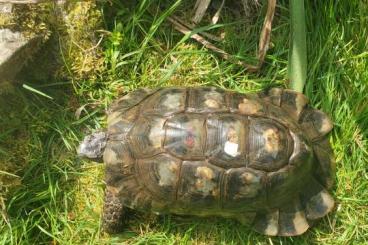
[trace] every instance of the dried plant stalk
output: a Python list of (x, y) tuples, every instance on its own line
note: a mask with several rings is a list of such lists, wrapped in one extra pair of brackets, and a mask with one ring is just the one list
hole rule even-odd
[(270, 39), (272, 28), (272, 23), (275, 11), (276, 5), (276, 0), (268, 0), (268, 4), (267, 11), (263, 26), (260, 37), (259, 44), (259, 48), (258, 57), (259, 61), (258, 65), (259, 69), (262, 65), (264, 61), (267, 51), (269, 47)]
[(195, 14), (192, 19), (193, 23), (197, 24), (198, 23), (201, 21), (206, 12), (208, 7), (211, 2), (211, 0), (197, 0), (196, 4), (195, 5)]
[[(237, 59), (233, 56), (229, 54), (225, 51), (217, 47), (198, 34), (191, 34), (190, 37), (192, 38), (203, 45), (207, 48), (217, 53), (223, 58), (233, 63), (240, 65), (244, 67), (250, 71), (254, 71), (258, 70), (258, 67), (250, 64), (248, 64)], [(191, 33), (191, 30), (171, 17), (166, 18), (172, 23), (175, 29), (182, 33), (186, 35)]]
[(21, 4), (32, 4), (46, 2), (52, 2), (52, 0), (0, 0), (0, 3), (4, 3)]
[[(204, 31), (200, 31), (199, 33), (205, 37), (213, 41), (219, 42), (224, 40), (223, 39), (223, 38), (209, 33)], [(192, 24), (184, 21), (184, 20), (178, 17), (174, 16), (173, 16), (169, 18), (171, 18), (176, 21), (185, 26), (189, 29), (195, 29), (195, 25)]]

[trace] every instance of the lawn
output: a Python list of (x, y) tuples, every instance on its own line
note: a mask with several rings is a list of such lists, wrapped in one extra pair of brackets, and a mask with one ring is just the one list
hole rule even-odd
[[(305, 93), (311, 100), (311, 104), (329, 114), (335, 123), (330, 139), (335, 153), (337, 168), (336, 183), (332, 191), (336, 201), (336, 209), (302, 236), (290, 238), (267, 237), (256, 233), (235, 221), (218, 218), (198, 218), (169, 215), (157, 216), (151, 214), (131, 213), (123, 233), (112, 236), (102, 233), (100, 221), (104, 186), (103, 177), (104, 165), (77, 159), (75, 150), (82, 137), (92, 130), (105, 127), (104, 112), (114, 98), (140, 87), (158, 87), (175, 85), (192, 86), (211, 85), (242, 92), (252, 92), (275, 86), (287, 87), (287, 67), (289, 40), (289, 24), (288, 1), (279, 1), (273, 27), (270, 48), (261, 71), (257, 73), (249, 73), (244, 68), (223, 59), (173, 28), (166, 18), (173, 13), (185, 17), (195, 1), (140, 1), (135, 5), (129, 5), (113, 0), (101, 5), (103, 12), (104, 39), (99, 43), (102, 53), (102, 69), (89, 76), (79, 76), (65, 63), (65, 70), (70, 72), (67, 80), (56, 77), (52, 79), (29, 79), (18, 85), (5, 84), (0, 87), (0, 224), (0, 244), (240, 244), (368, 244), (368, 2), (360, 0), (306, 0), (307, 23), (308, 69)], [(247, 19), (239, 19), (237, 12), (225, 7), (218, 25), (208, 26), (205, 20), (202, 29), (217, 35), (225, 33), (224, 40), (215, 44), (242, 61), (254, 63), (265, 7)]]

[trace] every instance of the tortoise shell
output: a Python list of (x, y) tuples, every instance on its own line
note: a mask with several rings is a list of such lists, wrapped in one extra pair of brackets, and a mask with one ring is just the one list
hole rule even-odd
[(313, 220), (323, 217), (333, 209), (334, 201), (327, 191), (332, 186), (334, 177), (334, 162), (331, 149), (326, 135), (332, 128), (332, 123), (324, 113), (309, 107), (307, 98), (302, 94), (290, 90), (275, 88), (263, 93), (253, 94), (242, 94), (211, 87), (179, 88), (141, 89), (127, 95), (116, 101), (111, 107), (108, 114), (107, 142), (103, 157), (106, 167), (106, 177), (107, 191), (124, 206), (134, 209), (154, 212), (204, 216), (219, 216), (233, 218), (250, 225), (259, 232), (269, 235), (291, 236), (305, 233)]

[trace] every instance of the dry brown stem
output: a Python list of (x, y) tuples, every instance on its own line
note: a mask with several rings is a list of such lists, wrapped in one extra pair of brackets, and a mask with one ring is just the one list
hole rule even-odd
[[(208, 32), (200, 31), (199, 33), (204, 36), (213, 41), (219, 42), (223, 40), (223, 38), (217, 36), (209, 33)], [(178, 17), (172, 16), (171, 18), (183, 25), (187, 27), (189, 29), (195, 29), (195, 25), (192, 24), (184, 21), (184, 20)]]
[(276, 0), (268, 0), (268, 4), (267, 11), (263, 26), (261, 33), (259, 43), (259, 47), (258, 58), (259, 60), (258, 65), (259, 69), (262, 65), (264, 61), (267, 51), (269, 47), (270, 39), (272, 28), (272, 23), (275, 11), (276, 5)]
[(4, 3), (21, 4), (32, 4), (46, 2), (53, 2), (53, 0), (0, 0), (0, 3)]
[(196, 24), (200, 22), (205, 14), (209, 5), (211, 2), (211, 0), (197, 0), (195, 6), (195, 14), (192, 19), (192, 22)]
[(259, 68), (258, 67), (250, 64), (248, 64), (237, 59), (233, 56), (229, 54), (225, 51), (217, 47), (198, 34), (191, 34), (192, 31), (188, 28), (171, 17), (166, 18), (172, 23), (175, 29), (182, 33), (186, 35), (189, 34), (191, 38), (195, 40), (203, 45), (207, 48), (217, 53), (223, 58), (233, 63), (240, 65), (244, 67), (250, 71), (255, 71)]

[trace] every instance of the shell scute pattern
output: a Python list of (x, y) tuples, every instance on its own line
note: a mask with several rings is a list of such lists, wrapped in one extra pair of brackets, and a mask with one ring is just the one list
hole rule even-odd
[(143, 102), (142, 109), (142, 114), (150, 114), (157, 115), (168, 116), (172, 114), (182, 112), (185, 110), (187, 93), (186, 89), (176, 88), (170, 88), (168, 89), (162, 89), (153, 94)]
[(246, 123), (247, 119), (243, 118), (239, 115), (235, 115), (228, 113), (218, 115), (214, 114), (209, 116), (206, 121), (207, 135), (206, 155), (209, 159), (210, 163), (226, 169), (233, 167), (244, 167), (246, 164), (246, 155), (245, 153), (246, 141), (245, 137), (241, 137), (241, 135), (245, 135), (247, 130)]
[[(169, 212), (181, 214), (212, 215), (242, 219), (241, 217), (252, 217), (248, 222), (253, 224), (257, 231), (270, 235), (299, 235), (309, 227), (305, 220), (323, 216), (329, 212), (334, 203), (325, 189), (325, 182), (331, 182), (333, 175), (331, 168), (331, 151), (324, 149), (325, 141), (318, 141), (327, 134), (332, 125), (325, 114), (307, 107), (308, 99), (298, 93), (281, 89), (273, 89), (266, 93), (256, 94), (243, 94), (225, 91), (218, 88), (165, 88), (154, 91), (150, 90), (134, 94), (132, 98), (122, 99), (110, 109), (108, 131), (110, 141), (106, 149), (104, 159), (107, 165), (107, 185), (116, 187), (119, 196), (126, 206), (141, 209), (146, 209), (162, 213)], [(309, 182), (321, 182), (317, 189), (303, 198), (299, 197)], [(120, 148), (113, 145), (120, 139), (126, 139)], [(290, 207), (286, 207), (284, 203), (295, 203)], [(317, 140), (316, 147), (310, 144)]]
[(204, 155), (205, 139), (205, 116), (200, 114), (184, 114), (186, 113), (174, 116), (168, 120), (166, 124), (164, 129), (166, 132), (165, 142), (164, 145), (165, 149), (174, 155), (182, 159), (203, 159)]

